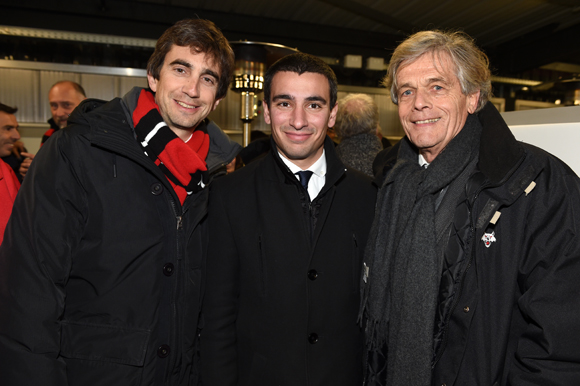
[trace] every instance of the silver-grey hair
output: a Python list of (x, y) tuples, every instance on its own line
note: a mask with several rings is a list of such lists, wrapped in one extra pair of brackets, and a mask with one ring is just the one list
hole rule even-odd
[(375, 134), (378, 126), (379, 113), (378, 108), (372, 97), (366, 94), (349, 94), (338, 101), (338, 111), (334, 128), (339, 138), (344, 139), (360, 134), (366, 134), (368, 133)]
[(447, 54), (455, 66), (454, 72), (459, 81), (463, 95), (470, 95), (480, 90), (478, 105), (475, 112), (479, 111), (487, 102), (491, 96), (491, 75), (488, 56), (476, 46), (473, 39), (463, 32), (446, 32), (438, 30), (418, 32), (410, 36), (395, 49), (388, 67), (387, 75), (382, 82), (390, 91), (393, 103), (398, 104), (397, 70), (412, 63), (424, 55), (430, 53), (442, 63), (442, 54)]

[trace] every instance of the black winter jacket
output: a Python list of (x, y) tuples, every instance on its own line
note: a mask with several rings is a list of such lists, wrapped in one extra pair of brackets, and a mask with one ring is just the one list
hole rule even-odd
[[(432, 385), (463, 386), (546, 385), (575, 386), (580, 384), (580, 262), (580, 180), (569, 167), (555, 157), (538, 148), (517, 141), (493, 105), (489, 103), (478, 115), (483, 127), (477, 171), (467, 184), (471, 238), (469, 242), (474, 244), (473, 252), (464, 262), (458, 265), (454, 284), (440, 291), (455, 294), (444, 313), (447, 317), (441, 331), (434, 331), (440, 340), (433, 366)], [(386, 158), (385, 174), (396, 160), (397, 145)], [(454, 224), (454, 229), (459, 229), (462, 224)]]
[(345, 168), (336, 156), (332, 141), (326, 137), (325, 148), (327, 167), (326, 182), (321, 192), (310, 205), (304, 189), (279, 158), (276, 147), (265, 157), (218, 181), (212, 188), (210, 203), (210, 236), (206, 296), (203, 310), (205, 326), (201, 336), (202, 377), (204, 386), (295, 386), (343, 386), (361, 385), (362, 379), (363, 333), (357, 322), (362, 257), (373, 215), (376, 190), (369, 178), (354, 170)]
[[(5, 385), (107, 385), (196, 385), (198, 372), (195, 368), (198, 319), (202, 295), (201, 269), (206, 251), (207, 232), (205, 225), (209, 189), (188, 197), (182, 207), (173, 189), (161, 171), (145, 154), (135, 139), (129, 121), (131, 107), (118, 98), (108, 103), (88, 99), (75, 110), (66, 130), (60, 130), (42, 147), (34, 161), (17, 198), (0, 255), (0, 384)], [(207, 123), (211, 141), (207, 167), (213, 173), (233, 158), (240, 147), (230, 142), (217, 126)]]

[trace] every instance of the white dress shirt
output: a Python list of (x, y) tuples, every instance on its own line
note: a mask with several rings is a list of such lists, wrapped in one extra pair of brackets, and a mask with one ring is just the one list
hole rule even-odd
[(430, 165), (429, 164), (424, 158), (421, 153), (420, 155), (419, 153), (418, 159), (419, 165), (422, 167), (426, 168)]
[[(322, 189), (325, 183), (325, 178), (327, 170), (327, 166), (324, 149), (320, 158), (312, 165), (306, 169), (313, 172), (308, 184), (308, 193), (312, 202), (316, 198)], [(299, 181), (300, 179), (296, 173), (303, 170), (289, 160), (283, 155), (279, 152), (280, 157), (282, 160)]]

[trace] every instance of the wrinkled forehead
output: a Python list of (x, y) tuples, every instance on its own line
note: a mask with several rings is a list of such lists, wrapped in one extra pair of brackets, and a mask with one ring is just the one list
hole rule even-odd
[(218, 59), (217, 53), (205, 50), (201, 47), (193, 45), (195, 46), (189, 46), (190, 53), (196, 55), (202, 55), (204, 61), (208, 68), (217, 73), (221, 74), (220, 62)]
[(60, 84), (53, 87), (49, 92), (49, 101), (53, 102), (72, 102), (79, 101), (83, 99), (82, 95), (70, 84)]
[(399, 76), (402, 71), (408, 75), (420, 75), (414, 72), (409, 72), (409, 67), (415, 64), (421, 64), (421, 67), (413, 66), (413, 70), (418, 71), (427, 67), (431, 67), (443, 78), (450, 83), (460, 82), (457, 73), (457, 67), (451, 57), (447, 52), (440, 50), (433, 50), (423, 53), (415, 58), (402, 61), (397, 70), (397, 82), (399, 85), (400, 81)]

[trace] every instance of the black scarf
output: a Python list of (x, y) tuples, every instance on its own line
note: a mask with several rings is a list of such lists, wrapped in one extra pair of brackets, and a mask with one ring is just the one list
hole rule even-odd
[[(419, 167), (417, 150), (406, 137), (402, 141), (397, 161), (387, 175), (378, 195), (375, 219), (370, 233), (364, 262), (368, 268), (368, 278), (362, 282), (361, 316), (365, 315), (367, 319), (367, 348), (369, 352), (386, 349), (386, 385), (430, 386), (433, 348), (433, 333), (437, 296), (440, 280), (441, 236), (451, 220), (441, 222), (436, 217), (436, 209), (441, 194), (449, 194), (448, 188), (459, 189), (458, 177), (464, 177), (466, 166), (475, 164), (474, 159), (478, 153), (481, 125), (476, 116), (469, 115), (464, 127), (458, 134), (426, 169)], [(437, 212), (446, 212), (446, 217), (449, 211), (445, 209)]]

